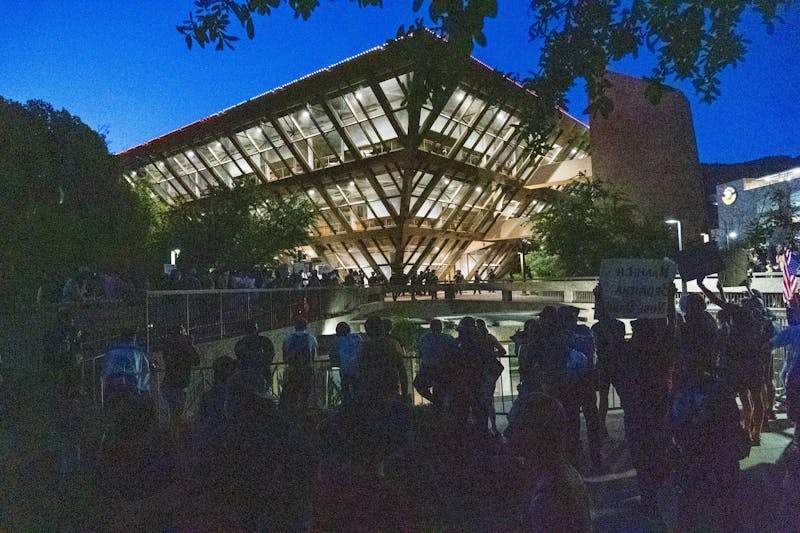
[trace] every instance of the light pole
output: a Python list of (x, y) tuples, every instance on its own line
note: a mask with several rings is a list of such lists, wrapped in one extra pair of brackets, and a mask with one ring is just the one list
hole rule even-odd
[(683, 252), (682, 237), (682, 225), (680, 220), (674, 219), (669, 219), (664, 222), (671, 225), (676, 225), (677, 227), (678, 250)]
[(735, 231), (731, 231), (726, 234), (726, 248), (730, 250), (730, 240), (734, 240), (738, 237), (738, 233)]
[[(677, 227), (678, 248), (679, 252), (683, 252), (682, 235), (682, 225), (680, 220), (674, 219), (669, 219), (664, 222), (671, 225), (676, 225)], [(681, 276), (681, 298), (684, 298), (687, 293), (687, 284), (685, 280)]]

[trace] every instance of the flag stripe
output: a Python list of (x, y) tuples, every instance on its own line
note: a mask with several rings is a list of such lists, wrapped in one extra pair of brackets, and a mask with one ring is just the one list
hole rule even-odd
[(781, 263), (781, 268), (783, 276), (783, 299), (785, 304), (788, 304), (798, 289), (797, 270), (800, 265), (800, 258), (798, 258), (797, 254), (787, 250), (783, 255), (783, 260)]

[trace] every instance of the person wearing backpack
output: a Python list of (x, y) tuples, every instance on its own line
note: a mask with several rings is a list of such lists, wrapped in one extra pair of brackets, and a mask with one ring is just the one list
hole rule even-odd
[(316, 339), (307, 329), (307, 323), (305, 319), (299, 318), (294, 321), (295, 331), (285, 339), (282, 348), (283, 360), (286, 365), (283, 386), (280, 397), (281, 404), (293, 410), (303, 410), (306, 406), (313, 389), (313, 362), (317, 354), (318, 344)]
[(596, 347), (590, 327), (578, 323), (579, 309), (573, 306), (563, 306), (558, 308), (557, 312), (567, 348), (567, 376), (569, 400), (561, 400), (567, 413), (568, 421), (571, 425), (568, 429), (568, 449), (579, 456), (581, 447), (580, 440), (580, 412), (582, 412), (586, 423), (590, 454), (593, 465), (599, 466), (602, 461), (600, 450), (602, 445), (601, 424), (597, 407), (596, 386)]
[(738, 412), (733, 391), (714, 375), (713, 369), (698, 362), (681, 369), (682, 378), (671, 402), (669, 419), (672, 437), (677, 455), (675, 478), (678, 496), (677, 501), (678, 531), (734, 531), (739, 522), (736, 509), (739, 475), (739, 461), (749, 455), (749, 442), (743, 428), (738, 424)]

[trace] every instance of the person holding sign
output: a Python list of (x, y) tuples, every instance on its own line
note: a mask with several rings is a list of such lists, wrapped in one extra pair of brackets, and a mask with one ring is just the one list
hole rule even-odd
[(725, 356), (734, 368), (735, 385), (742, 403), (742, 422), (749, 435), (754, 446), (759, 446), (765, 411), (765, 367), (771, 358), (770, 340), (774, 331), (770, 322), (763, 320), (758, 309), (758, 302), (752, 297), (744, 298), (741, 305), (728, 302), (719, 285), (720, 295), (715, 294), (705, 286), (703, 278), (698, 278), (697, 284), (709, 300), (723, 310), (730, 321), (729, 336), (726, 343)]
[(644, 512), (655, 520), (660, 516), (657, 499), (658, 491), (669, 475), (666, 459), (670, 441), (665, 422), (669, 409), (670, 387), (670, 375), (672, 370), (675, 322), (675, 293), (673, 281), (669, 280), (663, 288), (667, 293), (667, 319), (639, 318), (631, 323), (633, 334), (624, 346), (615, 385), (620, 396), (624, 413), (625, 440), (637, 474), (637, 482)]
[[(705, 309), (705, 302), (702, 296), (692, 293), (687, 300), (686, 314), (681, 326), (681, 356), (679, 360), (678, 379), (670, 407), (670, 427), (677, 454), (675, 477), (678, 494), (678, 509), (679, 530), (733, 531), (738, 520), (735, 507), (739, 473), (739, 461), (749, 454), (749, 437), (740, 425), (734, 393), (726, 382), (719, 377), (717, 362), (719, 350), (719, 335), (716, 322)], [(741, 317), (737, 315), (733, 325), (740, 324)], [(733, 311), (743, 316), (744, 308)], [(726, 304), (720, 297), (714, 299)], [(705, 289), (700, 278), (698, 284)], [(734, 309), (728, 304), (727, 311)]]
[(594, 290), (595, 298), (595, 317), (597, 321), (591, 329), (595, 339), (597, 358), (597, 389), (599, 393), (599, 413), (601, 432), (608, 437), (608, 432), (606, 428), (606, 418), (608, 410), (608, 401), (611, 385), (614, 384), (616, 389), (616, 382), (625, 341), (625, 326), (623, 322), (609, 316), (603, 303), (601, 286), (599, 283)]

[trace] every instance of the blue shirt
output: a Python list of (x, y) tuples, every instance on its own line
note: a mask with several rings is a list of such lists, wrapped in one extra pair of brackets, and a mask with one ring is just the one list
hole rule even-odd
[(787, 371), (791, 371), (793, 367), (800, 359), (800, 325), (794, 325), (784, 329), (772, 337), (771, 341), (771, 345), (775, 347), (784, 346), (788, 348), (787, 359)]
[(299, 365), (310, 365), (316, 356), (318, 345), (316, 338), (306, 330), (295, 331), (286, 338), (282, 347), (283, 357), (283, 361), (288, 364)]
[(340, 374), (350, 376), (355, 375), (356, 369), (356, 359), (361, 343), (361, 339), (359, 335), (352, 333), (346, 335), (334, 337), (331, 347), (331, 355), (338, 359), (340, 366)]
[(420, 364), (422, 368), (429, 368), (437, 365), (453, 347), (455, 341), (450, 335), (443, 333), (426, 332), (418, 342), (418, 353), (421, 359)]

